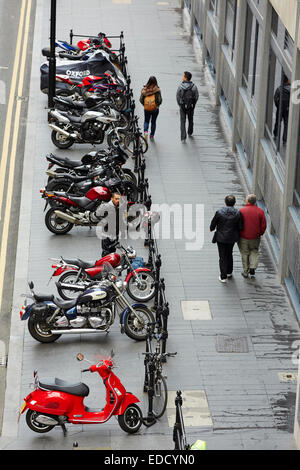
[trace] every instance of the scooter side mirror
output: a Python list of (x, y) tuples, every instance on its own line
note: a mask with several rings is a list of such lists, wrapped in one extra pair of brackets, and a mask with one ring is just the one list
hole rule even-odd
[(84, 355), (82, 353), (78, 353), (76, 357), (78, 361), (82, 361), (84, 359)]

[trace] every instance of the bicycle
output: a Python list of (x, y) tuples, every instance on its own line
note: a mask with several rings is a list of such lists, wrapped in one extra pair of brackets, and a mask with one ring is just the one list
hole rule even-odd
[[(156, 331), (151, 331), (153, 324), (148, 324), (146, 342), (146, 348), (144, 364), (145, 364), (145, 369), (144, 392), (148, 393), (149, 398), (152, 402), (152, 407), (150, 407), (154, 417), (158, 419), (163, 416), (167, 406), (168, 396), (167, 382), (163, 374), (162, 366), (163, 360), (167, 357), (173, 357), (178, 353), (162, 353), (161, 349), (162, 345), (161, 346), (162, 333), (158, 331), (156, 323)], [(157, 342), (155, 352), (152, 351), (152, 343), (151, 343), (153, 336)]]
[(148, 143), (137, 125), (138, 121), (138, 117), (135, 117), (131, 122), (128, 128), (126, 128), (127, 133), (124, 140), (124, 146), (127, 151), (132, 154), (134, 158), (138, 152), (145, 154), (148, 149)]

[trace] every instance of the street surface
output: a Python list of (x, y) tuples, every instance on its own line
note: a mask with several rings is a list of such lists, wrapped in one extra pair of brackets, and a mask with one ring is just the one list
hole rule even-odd
[[(181, 204), (204, 205), (204, 246), (196, 251), (186, 251), (186, 239), (157, 240), (163, 263), (162, 272), (166, 285), (166, 297), (170, 304), (168, 352), (178, 351), (177, 358), (170, 358), (165, 366), (170, 397), (166, 414), (151, 428), (142, 427), (137, 435), (126, 435), (114, 419), (103, 425), (68, 426), (68, 434), (64, 438), (60, 427), (45, 435), (38, 435), (29, 430), (23, 416), (17, 426), (17, 413), (24, 397), (29, 393), (34, 369), (38, 369), (40, 377), (56, 376), (70, 381), (84, 381), (90, 388), (87, 406), (100, 408), (104, 402), (104, 387), (95, 374), (80, 374), (81, 366), (74, 357), (81, 351), (89, 360), (114, 348), (118, 374), (127, 389), (138, 396), (145, 414), (147, 407), (146, 395), (142, 393), (145, 344), (136, 343), (120, 333), (117, 321), (108, 335), (66, 335), (50, 345), (35, 342), (18, 318), (22, 297), (13, 307), (12, 351), (19, 351), (8, 364), (9, 386), (5, 398), (4, 424), (0, 445), (1, 449), (71, 449), (75, 440), (80, 448), (137, 449), (173, 449), (174, 397), (176, 390), (183, 390), (185, 425), (189, 444), (200, 438), (206, 441), (208, 449), (265, 449), (272, 450), (295, 449), (293, 428), (296, 382), (281, 374), (295, 374), (298, 366), (292, 362), (293, 342), (300, 339), (299, 325), (284, 288), (280, 285), (266, 242), (262, 243), (261, 261), (255, 280), (243, 280), (241, 262), (237, 246), (234, 252), (234, 277), (225, 286), (218, 281), (219, 274), (217, 249), (211, 242), (209, 223), (216, 210), (223, 205), (225, 195), (235, 193), (238, 207), (242, 207), (247, 192), (235, 157), (228, 146), (226, 121), (222, 110), (214, 106), (212, 90), (213, 84), (208, 69), (202, 67), (199, 48), (190, 41), (177, 0), (157, 3), (153, 0), (103, 1), (91, 0), (84, 15), (80, 0), (57, 2), (57, 39), (68, 39), (70, 28), (76, 34), (97, 34), (100, 30), (111, 36), (124, 31), (126, 52), (141, 128), (143, 123), (143, 110), (139, 103), (139, 92), (150, 76), (155, 74), (162, 92), (163, 102), (157, 122), (157, 132), (146, 156), (150, 193), (154, 204)], [(24, 233), (19, 230), (19, 243), (26, 239), (23, 249), (18, 251), (23, 269), (18, 278), (18, 293), (25, 292), (27, 280), (33, 280), (37, 291), (56, 293), (55, 282), (47, 284), (52, 272), (49, 258), (63, 256), (70, 258), (78, 256), (86, 260), (95, 259), (100, 252), (100, 244), (94, 229), (74, 228), (67, 236), (54, 236), (45, 228), (42, 202), (39, 191), (45, 184), (46, 154), (50, 152), (76, 158), (93, 149), (87, 145), (75, 145), (68, 151), (57, 150), (51, 142), (47, 119), (47, 97), (39, 91), (39, 67), (43, 60), (39, 50), (49, 43), (49, 3), (37, 0), (25, 157), (31, 164), (26, 181), (28, 215)], [(184, 146), (180, 141), (179, 114), (175, 97), (184, 70), (190, 70), (200, 93), (195, 115), (195, 134)], [(223, 352), (222, 342), (225, 336), (240, 342), (233, 352)], [(134, 243), (140, 256), (147, 257), (147, 251), (139, 241)], [(2, 305), (1, 315), (2, 323), (5, 313)], [(179, 228), (178, 221), (170, 227)]]

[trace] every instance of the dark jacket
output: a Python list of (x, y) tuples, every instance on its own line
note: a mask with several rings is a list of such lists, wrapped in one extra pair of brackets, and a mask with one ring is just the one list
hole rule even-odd
[(261, 237), (264, 233), (266, 229), (267, 224), (265, 215), (263, 210), (257, 206), (252, 204), (248, 204), (239, 210), (242, 215), (243, 221), (243, 228), (240, 234), (240, 238), (251, 239), (256, 239)]
[(233, 207), (224, 207), (217, 211), (211, 222), (210, 227), (211, 232), (217, 228), (216, 237), (216, 241), (222, 243), (234, 243), (238, 241), (240, 237), (240, 232), (243, 227), (243, 220), (241, 214), (238, 210)]
[[(283, 84), (282, 100), (282, 109), (283, 113), (289, 111), (290, 95), (291, 89), (291, 85), (289, 84), (285, 84), (284, 86)], [(280, 104), (280, 95), (282, 87), (282, 86), (281, 86), (276, 89), (274, 97), (274, 102), (277, 108), (279, 108)]]
[(177, 104), (180, 106), (184, 105), (183, 100), (184, 93), (187, 89), (191, 88), (193, 95), (194, 100), (194, 104), (195, 106), (197, 102), (199, 97), (199, 93), (197, 88), (195, 84), (192, 82), (183, 81), (179, 87), (178, 87), (176, 96)]

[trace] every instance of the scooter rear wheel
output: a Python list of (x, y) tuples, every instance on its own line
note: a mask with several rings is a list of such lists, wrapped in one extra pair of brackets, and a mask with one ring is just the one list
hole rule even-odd
[(133, 434), (137, 432), (140, 428), (142, 424), (142, 414), (140, 408), (135, 404), (130, 404), (126, 409), (123, 415), (119, 415), (118, 418), (118, 422), (122, 430), (128, 433)]
[(30, 409), (29, 409), (26, 414), (26, 422), (29, 428), (33, 431), (39, 433), (46, 433), (52, 430), (55, 426), (53, 425), (48, 425), (42, 424), (36, 421), (37, 416), (41, 413), (36, 412)]

